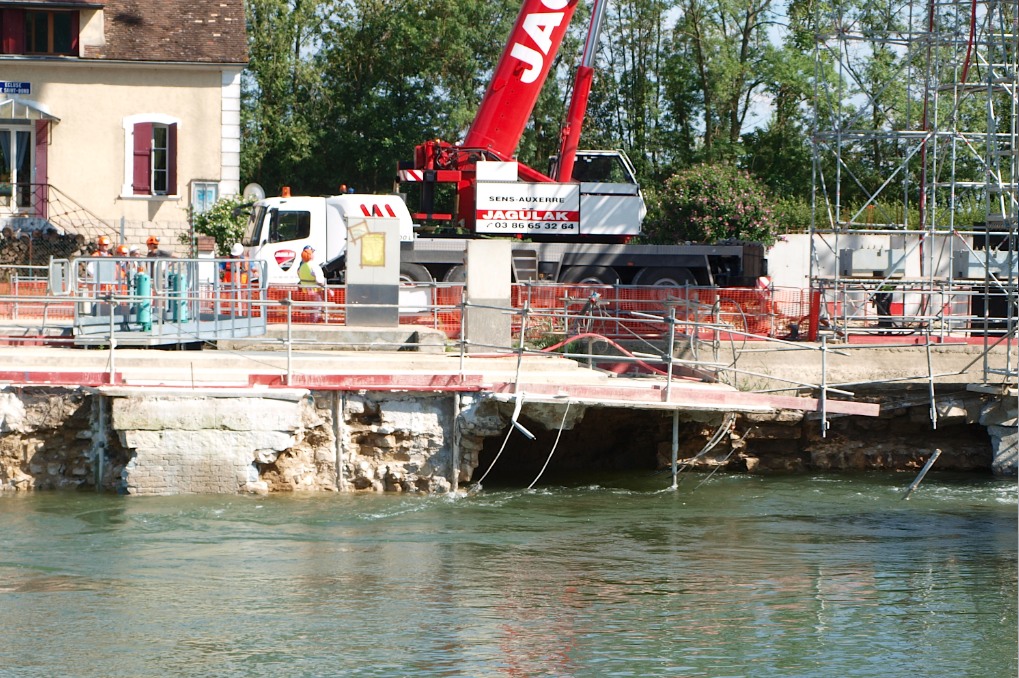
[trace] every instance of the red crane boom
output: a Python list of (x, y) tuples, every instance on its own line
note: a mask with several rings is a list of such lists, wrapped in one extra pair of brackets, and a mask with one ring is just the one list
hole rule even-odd
[[(545, 239), (580, 238), (621, 243), (640, 232), (640, 223), (646, 211), (631, 164), (622, 151), (585, 151), (578, 154), (578, 144), (589, 98), (598, 38), (607, 0), (593, 0), (591, 22), (581, 63), (576, 74), (571, 104), (561, 130), (560, 145), (549, 176), (514, 160), (513, 158), (580, 0), (525, 0), (476, 114), (463, 142), (457, 145), (434, 139), (416, 147), (414, 162), (399, 165), (399, 181), (418, 183), (420, 210), (412, 215), (421, 221), (443, 222), (481, 234), (525, 235)], [(436, 199), (451, 194), (441, 186), (456, 185), (452, 209), (435, 211)]]
[(492, 152), (502, 160), (511, 159), (522, 136), (575, 10), (578, 0), (525, 0), (471, 127), (464, 140), (463, 146)]

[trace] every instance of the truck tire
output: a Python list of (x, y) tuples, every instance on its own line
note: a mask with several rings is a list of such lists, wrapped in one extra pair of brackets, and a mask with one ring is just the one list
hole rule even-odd
[(433, 280), (428, 270), (422, 265), (410, 263), (402, 263), (399, 270), (400, 276), (400, 283), (405, 285), (418, 283), (431, 284)]
[(662, 267), (647, 267), (637, 272), (633, 279), (633, 285), (642, 285), (676, 287), (681, 287), (687, 284), (696, 285), (698, 280), (690, 269), (683, 267), (676, 268)]
[(443, 277), (443, 282), (450, 283), (466, 283), (466, 268), (462, 265), (455, 265), (448, 270)]
[(613, 268), (601, 266), (576, 266), (567, 268), (561, 277), (561, 282), (566, 283), (596, 284), (613, 285), (619, 282), (619, 275)]

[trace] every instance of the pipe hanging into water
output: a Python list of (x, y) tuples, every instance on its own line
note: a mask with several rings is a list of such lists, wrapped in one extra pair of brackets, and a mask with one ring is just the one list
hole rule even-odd
[(919, 485), (935, 462), (942, 453), (941, 449), (936, 449), (924, 466), (916, 478), (909, 486), (902, 500), (908, 500), (910, 496)]
[(535, 478), (528, 487), (529, 491), (533, 487), (540, 478), (546, 469), (557, 447), (567, 418), (571, 403), (570, 399), (567, 399), (563, 417), (556, 438), (545, 463)]

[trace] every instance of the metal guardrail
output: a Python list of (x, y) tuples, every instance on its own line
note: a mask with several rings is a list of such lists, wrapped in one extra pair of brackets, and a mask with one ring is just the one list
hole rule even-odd
[[(790, 339), (811, 339), (809, 324), (817, 321), (819, 331), (838, 341), (866, 335), (905, 337), (929, 333), (938, 341), (1008, 334), (1015, 329), (1016, 315), (1008, 312), (1008, 294), (1003, 292), (986, 305), (986, 289), (937, 287), (901, 281), (889, 290), (872, 283), (855, 281), (821, 289), (815, 301), (809, 290), (708, 288), (646, 288), (627, 286), (514, 285), (513, 307), (529, 306), (530, 318), (525, 328), (514, 322), (515, 332), (523, 329), (528, 340), (549, 340), (581, 326), (616, 339), (659, 339), (665, 328), (648, 322), (645, 316), (664, 317), (674, 308), (679, 320), (730, 325), (748, 338), (762, 336)], [(184, 317), (196, 318), (228, 300), (264, 309), (267, 324), (288, 322), (282, 301), (307, 302), (312, 295), (296, 287), (266, 289), (251, 281), (241, 285), (223, 283), (215, 272), (235, 259), (148, 259), (84, 257), (72, 261), (55, 260), (47, 267), (10, 267), (9, 282), (0, 287), (11, 299), (0, 310), (0, 320), (28, 320), (42, 308), (60, 307), (62, 301), (101, 301), (110, 295), (131, 296), (134, 273), (123, 271), (134, 266), (149, 273), (150, 293), (159, 306), (176, 307)], [(440, 329), (453, 341), (459, 336), (462, 286), (449, 283), (400, 288), (400, 322)], [(329, 287), (320, 313), (298, 313), (293, 322), (345, 323), (345, 288)], [(76, 326), (88, 325), (80, 307)], [(578, 315), (590, 316), (582, 322)]]
[[(721, 342), (741, 350), (750, 342), (784, 340), (793, 347), (809, 336), (805, 326), (816, 322), (819, 340), (842, 342), (868, 335), (885, 345), (966, 342), (981, 342), (990, 350), (1003, 343), (1015, 347), (1015, 313), (999, 313), (985, 303), (987, 290), (900, 280), (894, 284), (855, 280), (818, 291), (769, 289), (653, 288), (533, 284), (514, 285), (511, 308), (513, 344), (540, 350), (584, 334), (584, 351), (574, 342), (568, 355), (592, 365), (606, 362), (605, 353), (620, 347), (631, 355), (615, 359), (621, 368), (627, 361), (655, 365), (658, 356), (671, 355), (698, 365), (714, 364)], [(156, 345), (247, 338), (253, 341), (272, 324), (345, 323), (348, 308), (343, 287), (329, 287), (323, 299), (298, 288), (267, 290), (258, 284), (258, 264), (242, 284), (224, 282), (219, 270), (241, 263), (230, 259), (168, 259), (87, 257), (71, 260), (54, 260), (49, 267), (12, 267), (5, 296), (0, 298), (0, 315), (14, 334), (70, 334), (78, 344), (105, 345), (113, 339), (122, 344)], [(463, 286), (449, 283), (400, 288), (400, 323), (441, 329), (450, 345), (463, 345)], [(1015, 357), (1001, 370), (988, 368), (988, 374), (1016, 380)], [(134, 277), (142, 271), (150, 278), (150, 289), (140, 295)], [(673, 342), (674, 353), (664, 351), (664, 341)], [(1015, 305), (1015, 293), (1001, 298)], [(516, 347), (491, 347), (504, 352)], [(888, 295), (882, 306), (878, 295)]]

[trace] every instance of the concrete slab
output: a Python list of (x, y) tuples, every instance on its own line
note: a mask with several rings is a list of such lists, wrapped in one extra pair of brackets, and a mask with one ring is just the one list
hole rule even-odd
[[(412, 325), (404, 325), (397, 327), (354, 327), (306, 324), (293, 326), (289, 333), (295, 349), (311, 347), (315, 350), (354, 351), (413, 351), (427, 353), (445, 353), (447, 337), (438, 329)], [(284, 325), (269, 325), (264, 336), (238, 339), (220, 340), (215, 344), (220, 350), (239, 351), (262, 350), (268, 351), (285, 350), (288, 337), (288, 328)]]

